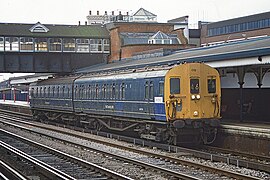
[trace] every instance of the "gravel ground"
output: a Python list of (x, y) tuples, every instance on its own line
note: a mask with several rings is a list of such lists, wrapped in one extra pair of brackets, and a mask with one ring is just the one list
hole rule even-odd
[[(96, 163), (103, 166), (120, 173), (131, 177), (135, 179), (169, 179), (166, 177), (164, 177), (156, 172), (152, 172), (136, 166), (132, 164), (120, 162), (115, 160), (118, 164), (110, 163), (112, 162), (100, 157), (101, 155), (97, 153), (76, 148), (64, 145), (60, 145), (56, 142), (48, 141), (48, 139), (37, 137), (35, 135), (24, 132), (23, 135), (29, 134), (33, 140), (41, 142), (61, 150), (65, 149), (65, 152), (75, 155), (81, 158), (91, 162)], [(170, 163), (160, 159), (150, 158), (147, 156), (111, 147), (96, 143), (57, 133), (37, 128), (32, 128), (40, 132), (47, 133), (53, 136), (71, 140), (73, 142), (77, 142), (86, 146), (106, 151), (123, 156), (131, 157), (134, 159), (140, 160), (164, 167), (169, 168), (176, 171), (182, 172), (186, 172), (191, 175), (204, 179), (229, 179), (226, 177), (222, 177), (219, 175), (209, 173), (196, 169), (177, 164)], [(123, 145), (136, 147), (142, 149), (144, 149), (148, 151), (152, 151), (156, 153), (170, 155), (186, 160), (209, 165), (207, 166), (211, 166), (228, 170), (265, 179), (270, 179), (269, 174), (244, 168), (240, 168), (232, 165), (228, 165), (225, 163), (221, 163), (213, 162), (189, 156), (179, 156), (179, 154), (173, 153), (169, 153), (155, 149), (145, 148), (140, 147), (132, 144), (119, 141), (89, 134), (87, 134), (89, 136)], [(14, 130), (13, 128), (8, 128), (20, 135), (22, 132), (18, 130)], [(78, 134), (87, 135), (84, 133), (75, 132)], [(107, 159), (114, 159), (111, 157), (107, 157)], [(71, 131), (66, 129), (65, 129), (67, 131)]]

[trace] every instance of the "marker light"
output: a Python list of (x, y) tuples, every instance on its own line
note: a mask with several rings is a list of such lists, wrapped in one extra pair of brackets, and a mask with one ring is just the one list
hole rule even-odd
[(195, 98), (200, 99), (200, 95), (199, 94), (195, 96), (197, 97)]
[(195, 99), (195, 95), (192, 95), (191, 98), (193, 101)]

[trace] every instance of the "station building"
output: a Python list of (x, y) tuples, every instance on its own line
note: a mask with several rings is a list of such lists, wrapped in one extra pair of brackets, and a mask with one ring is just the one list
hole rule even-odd
[(80, 25), (65, 25), (43, 24), (39, 22), (35, 24), (0, 23), (0, 71), (3, 72), (57, 72), (55, 73), (71, 72), (75, 69), (100, 63), (106, 62), (110, 51), (109, 31), (101, 25)]
[(98, 10), (96, 15), (92, 14), (91, 10), (87, 18), (89, 24), (104, 24), (110, 32), (111, 52), (108, 62), (118, 61), (118, 60), (141, 59), (150, 57), (154, 57), (166, 55), (170, 54), (174, 51), (189, 48), (197, 46), (189, 43), (190, 35), (189, 37), (188, 20), (188, 16), (177, 18), (170, 20), (166, 23), (157, 23), (157, 17), (155, 14), (148, 11), (143, 8), (141, 8), (133, 14), (127, 12), (123, 14), (120, 10), (117, 16), (113, 10), (111, 14), (106, 11), (102, 15)]
[(264, 12), (266, 13), (262, 13), (248, 16), (231, 19), (212, 23), (199, 22), (199, 27), (201, 30), (201, 46), (206, 46), (226, 43), (236, 41), (261, 37), (268, 36), (270, 35), (270, 12)]

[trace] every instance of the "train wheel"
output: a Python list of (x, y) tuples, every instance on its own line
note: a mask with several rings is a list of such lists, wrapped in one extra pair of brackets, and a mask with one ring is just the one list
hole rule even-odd
[(176, 145), (177, 141), (177, 132), (176, 134), (175, 130), (171, 129), (169, 129), (165, 132), (165, 136), (164, 140), (169, 144)]
[(95, 120), (94, 122), (93, 120), (93, 128), (98, 131), (100, 131), (103, 127), (103, 126), (99, 121)]
[(202, 140), (204, 144), (210, 144), (214, 142), (216, 138), (217, 130), (217, 128), (207, 127), (208, 128), (203, 128), (203, 130), (201, 136)]

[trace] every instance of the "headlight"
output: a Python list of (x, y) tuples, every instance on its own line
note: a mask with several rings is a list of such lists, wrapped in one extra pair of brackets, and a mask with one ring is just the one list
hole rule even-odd
[(198, 116), (198, 111), (194, 111), (193, 115), (196, 116)]
[(195, 95), (192, 95), (191, 98), (193, 101), (195, 99)]
[(196, 95), (196, 98), (199, 99), (200, 99), (200, 95)]

